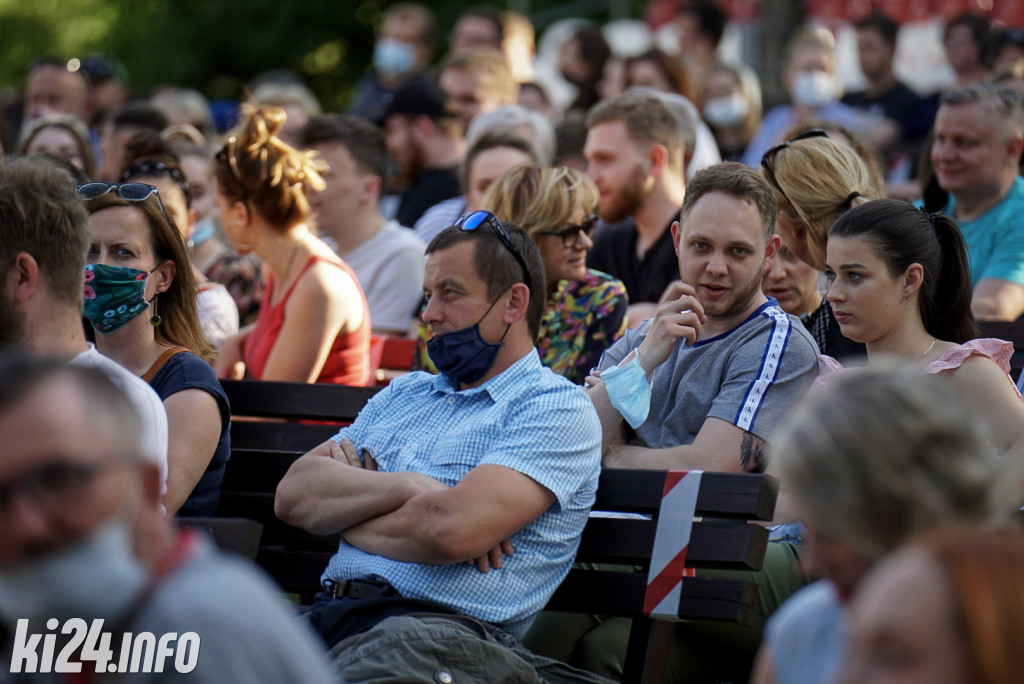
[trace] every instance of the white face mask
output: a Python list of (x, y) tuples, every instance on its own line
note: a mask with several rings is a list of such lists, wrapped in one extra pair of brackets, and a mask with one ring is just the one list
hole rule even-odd
[(116, 516), (84, 539), (43, 557), (0, 570), (0, 609), (3, 621), (13, 626), (17, 619), (45, 620), (55, 618), (62, 622), (73, 617), (89, 620), (99, 618), (110, 620), (122, 614), (148, 582), (148, 573), (133, 553), (131, 532), (126, 523)]
[(837, 78), (831, 74), (821, 71), (799, 73), (795, 79), (791, 95), (795, 102), (804, 106), (817, 107), (838, 101), (842, 92), (841, 86)]
[(381, 38), (376, 41), (373, 57), (373, 63), (376, 70), (384, 74), (402, 74), (411, 71), (415, 63), (415, 52), (413, 46), (401, 41), (387, 38)]
[(749, 104), (742, 94), (735, 93), (729, 96), (711, 99), (706, 102), (703, 111), (705, 121), (709, 124), (716, 127), (730, 127), (738, 125), (744, 121), (749, 111)]

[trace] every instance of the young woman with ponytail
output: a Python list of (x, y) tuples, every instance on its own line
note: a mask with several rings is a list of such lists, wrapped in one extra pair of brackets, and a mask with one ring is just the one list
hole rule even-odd
[[(903, 359), (907, 364), (947, 379), (986, 424), (988, 438), (998, 451), (1011, 457), (1016, 468), (1024, 465), (1024, 403), (1008, 373), (1013, 344), (997, 339), (976, 339), (976, 325), (970, 306), (972, 293), (966, 246), (956, 224), (946, 217), (923, 212), (904, 202), (886, 199), (869, 202), (847, 211), (834, 225), (828, 235), (825, 271), (830, 283), (827, 300), (844, 336), (866, 345), (869, 361), (885, 356)], [(839, 369), (839, 364), (826, 358), (822, 379)]]
[(323, 189), (321, 175), (327, 167), (312, 154), (295, 150), (277, 136), (285, 122), (285, 111), (274, 106), (245, 107), (243, 120), (215, 158), (216, 201), (227, 237), (239, 254), (255, 253), (263, 262), (270, 275), (257, 321), (223, 342), (215, 368), (221, 377), (249, 377), (268, 380), (366, 385), (370, 379), (369, 357), (370, 317), (365, 297), (352, 270), (315, 234), (305, 189)]

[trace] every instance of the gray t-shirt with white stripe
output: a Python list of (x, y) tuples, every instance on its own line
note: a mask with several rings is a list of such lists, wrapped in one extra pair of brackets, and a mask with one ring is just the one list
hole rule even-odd
[[(811, 336), (797, 318), (786, 314), (771, 299), (740, 325), (726, 333), (689, 345), (678, 343), (666, 361), (654, 370), (650, 411), (647, 420), (636, 429), (631, 444), (653, 448), (665, 448), (692, 443), (708, 416), (719, 417), (768, 442), (782, 420), (805, 394), (817, 374), (817, 348)], [(599, 366), (602, 370), (615, 365), (641, 344), (649, 329), (649, 321), (629, 332), (604, 353)]]

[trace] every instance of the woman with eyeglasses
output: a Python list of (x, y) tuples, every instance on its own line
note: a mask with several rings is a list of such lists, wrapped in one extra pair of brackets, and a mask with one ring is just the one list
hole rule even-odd
[[(622, 335), (625, 329), (628, 304), (624, 284), (607, 274), (586, 268), (586, 254), (593, 245), (592, 239), (597, 217), (593, 214), (599, 199), (597, 188), (584, 173), (567, 167), (551, 168), (532, 165), (512, 168), (491, 184), (480, 203), (482, 207), (492, 212), (498, 219), (519, 225), (537, 244), (544, 264), (546, 287), (546, 307), (536, 342), (542, 365), (580, 385), (588, 373), (596, 364), (603, 351)], [(425, 352), (427, 331), (421, 326), (417, 365), (433, 371)]]
[(214, 515), (226, 463), (230, 454), (229, 431), (230, 412), (227, 399), (210, 364), (215, 352), (201, 331), (196, 308), (196, 285), (180, 232), (165, 210), (155, 187), (144, 183), (93, 183), (79, 185), (79, 196), (86, 200), (91, 237), (85, 279), (83, 313), (95, 333), (96, 349), (150, 383), (163, 402), (168, 418), (168, 473), (163, 502), (169, 514), (190, 515)]
[(370, 382), (370, 314), (365, 298), (353, 271), (315, 234), (305, 188), (323, 189), (321, 175), (326, 166), (311, 154), (297, 151), (277, 137), (285, 122), (285, 111), (274, 106), (244, 107), (242, 122), (215, 158), (216, 200), (227, 237), (237, 252), (258, 254), (270, 274), (257, 321), (224, 341), (216, 366), (219, 376), (297, 382), (319, 382), (362, 386)]
[[(126, 166), (121, 175), (121, 183), (134, 181), (149, 184), (156, 187), (167, 212), (173, 220), (186, 243), (190, 245), (196, 221), (196, 213), (192, 206), (192, 189), (185, 177), (180, 165), (180, 159), (171, 146), (158, 135), (149, 131), (143, 131), (132, 137), (126, 145)], [(224, 286), (211, 281), (190, 262), (189, 266), (197, 283), (197, 305), (200, 324), (205, 337), (216, 349), (225, 338), (239, 331), (239, 315), (233, 299)]]
[[(828, 231), (838, 218), (852, 208), (882, 196), (882, 189), (864, 161), (851, 146), (831, 139), (821, 129), (813, 129), (769, 149), (761, 159), (763, 174), (773, 189), (778, 206), (777, 230), (785, 246), (805, 263), (820, 271), (824, 270)], [(850, 341), (843, 336), (827, 302), (822, 299), (821, 306), (805, 322), (822, 353), (836, 358), (863, 357), (865, 353), (863, 344)]]

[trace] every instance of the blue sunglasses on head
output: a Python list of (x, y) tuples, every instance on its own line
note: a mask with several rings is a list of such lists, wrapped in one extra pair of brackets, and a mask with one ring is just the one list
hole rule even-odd
[(525, 285), (530, 286), (530, 273), (525, 261), (511, 239), (508, 232), (498, 219), (490, 212), (481, 210), (462, 216), (453, 225), (464, 231), (473, 231), (485, 225), (490, 226), (502, 243), (518, 262), (523, 272)]

